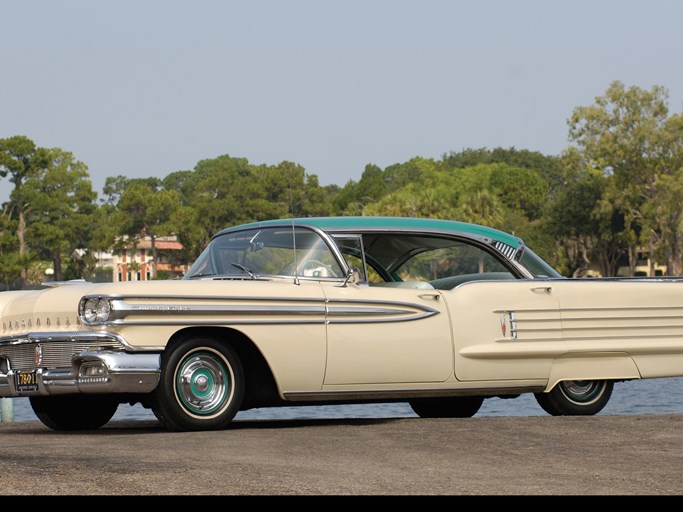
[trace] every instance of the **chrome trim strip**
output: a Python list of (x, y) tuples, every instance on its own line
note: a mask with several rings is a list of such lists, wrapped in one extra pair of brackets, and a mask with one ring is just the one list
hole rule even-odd
[(338, 246), (331, 235), (318, 227), (306, 224), (302, 224), (295, 227), (300, 227), (311, 230), (318, 234), (321, 237), (333, 254), (344, 275), (348, 274), (349, 267)]
[(18, 337), (12, 336), (0, 337), (0, 346), (5, 345), (14, 345), (28, 343), (61, 342), (111, 342), (120, 343), (123, 348), (129, 348), (129, 346), (122, 337), (116, 334), (107, 332), (91, 332), (76, 331), (72, 332), (35, 332), (24, 334)]
[(118, 334), (107, 331), (97, 332), (85, 331), (79, 332), (55, 333), (30, 333), (17, 337), (8, 337), (0, 338), (0, 348), (4, 345), (22, 344), (31, 343), (58, 342), (86, 343), (109, 342), (119, 343), (122, 349), (130, 352), (145, 351), (157, 351), (162, 349), (158, 346), (134, 346), (128, 343), (123, 337)]
[(510, 327), (510, 331), (511, 339), (517, 339), (518, 328), (517, 326), (516, 313), (512, 310), (510, 313), (509, 311)]
[(290, 320), (284, 319), (276, 319), (272, 320), (268, 319), (252, 320), (229, 319), (221, 320), (223, 319), (200, 320), (195, 319), (181, 320), (125, 320), (127, 321), (119, 320), (107, 323), (108, 326), (179, 326), (222, 326), (245, 325), (301, 325), (322, 324), (326, 323), (324, 317), (309, 320), (301, 319)]
[[(153, 325), (250, 325), (338, 323), (370, 323), (393, 322), (417, 320), (438, 314), (438, 310), (420, 304), (397, 301), (347, 300), (304, 299), (294, 298), (212, 297), (157, 296), (153, 297), (100, 295), (91, 297), (111, 298), (113, 319), (106, 322), (94, 322), (86, 325), (94, 326)], [(215, 302), (213, 304), (128, 304), (126, 300), (143, 300), (148, 298), (163, 299), (170, 301), (190, 301), (199, 300)], [(234, 302), (243, 301), (262, 302), (283, 302), (292, 304), (268, 305), (214, 304), (221, 301)], [(146, 320), (135, 320), (130, 318), (138, 315), (144, 315), (160, 317)], [(183, 319), (167, 319), (179, 315), (188, 315)], [(191, 318), (200, 316), (213, 317), (210, 319)]]
[(545, 389), (545, 385), (530, 385), (510, 388), (486, 388), (438, 389), (432, 388), (428, 389), (420, 388), (369, 390), (314, 391), (285, 392), (283, 395), (286, 400), (294, 402), (314, 402), (347, 401), (378, 400), (386, 399), (391, 400), (401, 399), (470, 396), (484, 396), (515, 395), (525, 393), (534, 393), (541, 392)]
[(297, 297), (288, 298), (284, 297), (240, 296), (195, 295), (175, 295), (153, 294), (136, 295), (120, 294), (91, 294), (82, 296), (81, 301), (93, 298), (121, 299), (148, 300), (157, 299), (181, 301), (182, 300), (241, 301), (276, 302), (311, 302), (313, 303), (324, 302), (324, 299), (319, 297), (305, 297), (301, 298)]
[(325, 315), (325, 309), (324, 305), (316, 306), (289, 306), (285, 305), (275, 306), (243, 305), (176, 305), (154, 304), (130, 305), (121, 300), (113, 300), (112, 304), (115, 319), (121, 320), (130, 315), (150, 314), (167, 315), (187, 314), (192, 316), (201, 315), (221, 315), (225, 314), (250, 316), (261, 315), (289, 316), (294, 315)]
[[(480, 234), (455, 230), (436, 228), (417, 228), (413, 226), (371, 226), (355, 224), (349, 224), (346, 226), (337, 226), (325, 228), (323, 232), (332, 236), (339, 234), (352, 234), (383, 233), (420, 234), (439, 235), (451, 238), (458, 238), (477, 241), (481, 243), (486, 243), (490, 245), (496, 239)], [(295, 226), (304, 226), (314, 230), (321, 229), (305, 222), (306, 218), (299, 218)], [(270, 227), (267, 222), (262, 222), (260, 228)]]
[[(427, 318), (440, 312), (429, 308), (424, 308), (424, 312), (418, 314), (414, 311), (404, 310), (387, 310), (367, 308), (330, 308), (327, 324), (344, 324), (383, 323), (411, 321)], [(369, 318), (363, 319), (354, 317), (367, 315), (374, 316), (373, 318)], [(392, 317), (395, 315), (403, 315), (399, 317)], [(383, 318), (376, 318), (382, 314)]]

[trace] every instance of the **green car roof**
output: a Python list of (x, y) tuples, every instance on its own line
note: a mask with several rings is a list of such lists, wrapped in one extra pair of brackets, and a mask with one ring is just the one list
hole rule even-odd
[(334, 231), (360, 229), (378, 229), (387, 228), (450, 232), (456, 234), (464, 234), (485, 237), (504, 243), (516, 249), (520, 244), (520, 239), (512, 235), (495, 229), (480, 225), (456, 221), (424, 218), (390, 217), (356, 216), (340, 216), (336, 217), (319, 217), (287, 219), (280, 219), (244, 224), (223, 230), (218, 234), (237, 229), (284, 225), (294, 222), (298, 224), (307, 224), (321, 229)]

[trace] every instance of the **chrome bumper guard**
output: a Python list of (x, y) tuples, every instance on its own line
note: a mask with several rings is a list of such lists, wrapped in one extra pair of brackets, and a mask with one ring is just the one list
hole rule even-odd
[(0, 370), (0, 397), (15, 397), (83, 393), (93, 394), (102, 393), (147, 393), (155, 390), (160, 378), (160, 354), (132, 354), (120, 352), (101, 352), (83, 351), (73, 357), (71, 369), (56, 369), (50, 370), (42, 368), (36, 369), (36, 389), (29, 391), (18, 391), (15, 376), (20, 372), (10, 368), (4, 373)]

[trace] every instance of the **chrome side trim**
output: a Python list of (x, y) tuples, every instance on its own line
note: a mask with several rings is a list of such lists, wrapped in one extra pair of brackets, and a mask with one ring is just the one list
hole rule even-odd
[[(128, 316), (143, 315), (151, 315), (169, 316), (186, 314), (192, 316), (259, 316), (263, 315), (279, 317), (304, 316), (325, 316), (325, 305), (269, 305), (201, 305), (129, 304), (123, 299), (112, 300), (112, 305), (115, 320), (104, 323), (122, 324)], [(288, 320), (284, 323), (291, 323), (293, 320)]]
[(123, 347), (129, 348), (124, 339), (116, 334), (100, 332), (93, 332), (74, 331), (70, 332), (35, 332), (29, 333), (19, 336), (10, 336), (0, 337), (0, 349), (2, 345), (14, 345), (26, 343), (61, 342), (75, 342), (86, 343), (90, 342), (95, 343), (119, 344)]
[(150, 300), (191, 301), (199, 300), (216, 301), (247, 301), (270, 302), (306, 302), (317, 303), (324, 302), (324, 299), (317, 297), (306, 297), (302, 298), (298, 297), (280, 297), (274, 296), (270, 297), (254, 296), (238, 296), (232, 295), (228, 296), (206, 295), (189, 295), (137, 294), (133, 295), (115, 294), (89, 294), (83, 296), (81, 300), (92, 298), (103, 298), (127, 300)]
[(321, 229), (315, 226), (307, 225), (305, 224), (299, 227), (301, 227), (312, 230), (319, 235), (331, 251), (342, 271), (345, 277), (349, 269), (348, 265), (332, 235)]
[(298, 320), (276, 319), (243, 320), (234, 318), (224, 319), (217, 318), (208, 320), (194, 319), (171, 320), (167, 319), (151, 320), (147, 320), (113, 321), (106, 324), (110, 326), (175, 326), (179, 327), (184, 326), (222, 326), (245, 325), (301, 325), (322, 324), (326, 323), (324, 317), (316, 319), (311, 319), (307, 320), (303, 319)]
[[(196, 297), (174, 296), (153, 297), (139, 296), (111, 296), (103, 295), (96, 297), (110, 298), (114, 319), (106, 322), (95, 322), (87, 325), (95, 326), (152, 325), (260, 325), (339, 323), (370, 323), (412, 321), (438, 314), (438, 310), (420, 304), (396, 301), (351, 300), (331, 300), (321, 299), (230, 297)], [(129, 304), (128, 300), (164, 299), (170, 303)], [(267, 303), (248, 305), (233, 302), (250, 302)], [(136, 320), (135, 316), (144, 316), (150, 317), (143, 320)], [(197, 301), (210, 302), (210, 304), (190, 304)], [(272, 302), (283, 302), (289, 304), (272, 304)], [(231, 302), (234, 304), (218, 304), (221, 302)]]
[(317, 391), (288, 392), (284, 393), (285, 400), (296, 402), (319, 402), (342, 401), (385, 400), (420, 398), (452, 397), (465, 396), (484, 396), (515, 395), (525, 393), (534, 393), (541, 392), (545, 389), (545, 385), (529, 385), (527, 386), (497, 388), (493, 387), (487, 388), (437, 389), (417, 389), (413, 388), (399, 389), (365, 390)]
[[(440, 314), (438, 310), (419, 304), (403, 302), (383, 301), (369, 301), (341, 300), (337, 299), (328, 301), (328, 324), (368, 323), (379, 323), (409, 321), (417, 320)], [(355, 304), (363, 304), (356, 307)]]

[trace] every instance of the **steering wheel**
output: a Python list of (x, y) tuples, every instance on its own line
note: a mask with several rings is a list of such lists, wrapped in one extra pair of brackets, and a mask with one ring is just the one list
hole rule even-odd
[(321, 267), (327, 271), (329, 277), (338, 277), (336, 272), (332, 269), (332, 267), (318, 260), (314, 259), (309, 259), (300, 265), (297, 270), (297, 274), (302, 274), (307, 269), (313, 269)]

